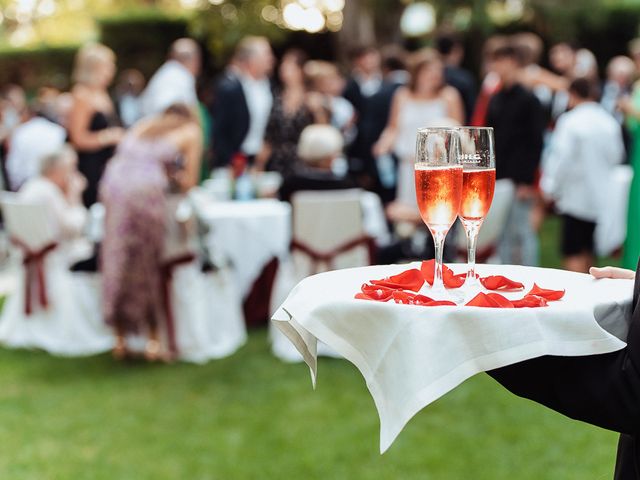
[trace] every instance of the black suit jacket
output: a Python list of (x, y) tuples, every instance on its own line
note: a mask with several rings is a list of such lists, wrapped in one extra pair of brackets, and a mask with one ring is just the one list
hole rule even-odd
[(249, 129), (250, 121), (250, 115), (242, 86), (238, 77), (233, 72), (227, 71), (218, 81), (212, 112), (213, 125), (212, 130), (212, 143), (214, 155), (213, 166), (218, 167), (223, 167), (229, 164), (233, 155), (239, 151)]
[(578, 357), (563, 357), (547, 356), (530, 360), (488, 372), (496, 380), (516, 395), (533, 400), (572, 418), (621, 433), (614, 476), (615, 480), (640, 480), (640, 308), (638, 304), (640, 289), (640, 273), (637, 269), (631, 322), (627, 340), (627, 348), (607, 354)]
[(475, 105), (477, 93), (477, 89), (476, 82), (472, 74), (468, 71), (459, 67), (451, 66), (446, 66), (444, 71), (445, 81), (447, 84), (455, 88), (460, 93), (463, 103), (465, 111), (465, 117), (467, 124), (469, 124)]
[(516, 184), (533, 185), (535, 180), (535, 175), (541, 158), (545, 126), (542, 106), (536, 96), (521, 85), (517, 84), (509, 88), (503, 88), (492, 97), (489, 103), (486, 125), (494, 128), (495, 142), (496, 172), (496, 179), (507, 178), (512, 179)]
[(371, 152), (373, 146), (377, 141), (388, 122), (393, 96), (400, 84), (383, 81), (380, 90), (369, 97), (363, 96), (357, 82), (352, 78), (348, 82), (344, 92), (344, 97), (352, 103), (357, 113), (357, 136), (347, 152), (351, 160), (353, 173), (363, 172), (377, 180), (378, 176), (375, 161)]

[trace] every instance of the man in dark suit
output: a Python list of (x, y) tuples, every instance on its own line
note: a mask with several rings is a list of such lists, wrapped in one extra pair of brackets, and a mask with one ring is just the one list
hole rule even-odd
[(381, 60), (379, 52), (374, 47), (362, 47), (352, 51), (353, 72), (344, 91), (344, 97), (351, 102), (357, 112), (357, 136), (347, 150), (350, 166), (350, 174), (361, 187), (374, 191), (379, 194), (384, 202), (392, 201), (394, 194), (393, 185), (385, 185), (381, 181), (377, 160), (373, 157), (372, 149), (387, 124), (393, 96), (397, 88), (402, 84), (398, 81), (389, 81), (383, 77), (381, 67)]
[(469, 123), (474, 109), (477, 93), (477, 88), (476, 81), (472, 73), (461, 67), (462, 62), (464, 58), (464, 47), (460, 38), (453, 34), (442, 33), (436, 38), (436, 47), (441, 56), (445, 66), (445, 82), (458, 90), (462, 98), (464, 105), (466, 122)]
[(545, 356), (487, 372), (491, 376), (514, 394), (535, 401), (571, 418), (621, 433), (614, 477), (615, 480), (640, 480), (640, 308), (638, 304), (640, 297), (640, 276), (636, 276), (632, 271), (609, 267), (591, 269), (592, 276), (599, 278), (636, 278), (631, 322), (627, 340), (627, 348), (607, 354), (578, 357)]
[(501, 89), (493, 95), (488, 105), (486, 125), (494, 128), (495, 141), (496, 179), (511, 179), (516, 186), (516, 194), (498, 250), (502, 263), (534, 266), (538, 264), (539, 248), (537, 234), (534, 230), (530, 218), (536, 199), (536, 175), (541, 158), (545, 126), (543, 110), (538, 98), (520, 83), (520, 66), (518, 53), (514, 45), (508, 44), (498, 48), (492, 53), (491, 68), (500, 77)]
[(262, 37), (246, 37), (238, 44), (231, 63), (218, 83), (212, 110), (213, 123), (212, 138), (214, 157), (214, 166), (221, 167), (229, 165), (233, 156), (240, 153), (247, 157), (250, 162), (260, 151), (273, 100), (269, 78), (274, 62), (272, 50), (266, 38)]

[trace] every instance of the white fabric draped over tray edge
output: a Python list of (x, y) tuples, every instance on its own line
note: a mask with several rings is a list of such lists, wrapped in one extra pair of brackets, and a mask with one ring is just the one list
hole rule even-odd
[[(622, 338), (626, 337), (627, 326), (624, 319), (630, 317), (633, 282), (624, 280), (597, 280), (597, 296), (589, 295), (590, 302), (582, 303), (572, 290), (572, 278), (596, 286), (596, 282), (590, 276), (557, 270), (527, 267), (483, 265), (478, 266), (480, 275), (502, 274), (526, 284), (523, 292), (501, 293), (509, 298), (520, 298), (531, 288), (533, 281), (525, 281), (524, 270), (535, 271), (533, 278), (542, 288), (567, 288), (567, 293), (563, 301), (550, 303), (549, 307), (533, 309), (493, 309), (474, 307), (424, 307), (353, 299), (361, 284), (369, 280), (396, 274), (410, 268), (420, 268), (418, 264), (367, 267), (322, 273), (304, 279), (292, 291), (287, 299), (272, 317), (273, 322), (292, 342), (301, 353), (310, 370), (314, 389), (317, 381), (317, 364), (316, 347), (318, 339), (327, 344), (355, 365), (364, 377), (380, 417), (380, 450), (383, 454), (415, 414), (475, 374), (544, 355), (577, 356), (608, 353), (625, 348), (625, 342), (603, 329), (599, 324), (607, 324)], [(391, 348), (404, 330), (415, 328), (417, 322), (436, 320), (427, 316), (437, 316), (438, 323), (460, 326), (466, 323), (473, 329), (482, 325), (478, 316), (491, 316), (492, 321), (506, 322), (511, 329), (514, 321), (536, 331), (539, 338), (535, 341), (527, 341), (468, 359), (452, 368), (399, 404), (390, 402), (381, 381), (385, 379), (385, 361)], [(359, 323), (353, 316), (355, 306), (360, 317), (370, 322), (379, 321), (396, 322), (396, 329), (386, 332), (388, 340), (378, 361), (372, 364), (367, 355), (331, 328), (341, 322)], [(544, 333), (553, 333), (558, 313), (567, 317), (562, 327), (564, 339), (545, 338)], [(565, 277), (566, 281), (550, 280), (550, 276)], [(400, 311), (407, 311), (403, 319), (395, 318)], [(456, 272), (463, 271), (464, 266), (453, 266)], [(566, 338), (568, 333), (580, 337), (576, 339)], [(464, 338), (480, 338), (467, 334)], [(415, 315), (426, 317), (417, 320)], [(522, 318), (514, 319), (514, 314)]]

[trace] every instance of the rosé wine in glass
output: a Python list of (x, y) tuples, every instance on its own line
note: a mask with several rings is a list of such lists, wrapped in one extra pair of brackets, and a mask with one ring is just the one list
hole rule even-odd
[(446, 236), (455, 219), (459, 212), (462, 195), (463, 173), (463, 168), (460, 162), (461, 155), (459, 135), (455, 128), (424, 128), (418, 130), (414, 171), (416, 190), (416, 197), (421, 217), (431, 233), (434, 241), (435, 249), (435, 273), (432, 288), (432, 292), (438, 295), (440, 299), (450, 297), (445, 290), (442, 275), (443, 249)]
[(461, 162), (463, 169), (463, 181), (462, 198), (459, 211), (459, 216), (467, 237), (468, 264), (467, 275), (463, 289), (468, 297), (474, 296), (481, 287), (476, 275), (476, 254), (477, 238), (482, 224), (490, 209), (494, 194), (496, 178), (494, 144), (493, 129), (484, 127), (458, 127), (461, 147)]
[(462, 198), (459, 213), (461, 220), (473, 221), (476, 220), (484, 220), (490, 208), (493, 198), (495, 186), (496, 174), (495, 168), (485, 169), (469, 169), (463, 172), (463, 181)]
[(415, 168), (415, 177), (417, 200), (421, 216), (430, 231), (448, 231), (455, 221), (458, 213), (462, 196), (462, 185), (463, 171), (462, 166), (432, 166), (416, 163)]

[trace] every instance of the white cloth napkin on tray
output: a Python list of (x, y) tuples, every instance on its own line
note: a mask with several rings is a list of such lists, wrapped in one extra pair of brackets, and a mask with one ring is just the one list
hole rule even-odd
[[(469, 307), (425, 307), (353, 299), (363, 283), (399, 273), (411, 267), (419, 268), (419, 264), (354, 268), (324, 273), (306, 278), (298, 284), (272, 318), (276, 326), (293, 342), (310, 368), (314, 387), (317, 376), (316, 344), (319, 339), (353, 363), (363, 375), (378, 410), (381, 426), (380, 453), (388, 449), (409, 420), (420, 410), (477, 373), (545, 355), (576, 356), (607, 353), (624, 348), (631, 308), (633, 282), (629, 280), (595, 280), (588, 275), (549, 269), (499, 265), (481, 265), (476, 269), (481, 276), (501, 274), (525, 284), (525, 292), (503, 293), (510, 299), (520, 298), (536, 283), (545, 289), (566, 289), (566, 297), (543, 308), (500, 309)], [(456, 273), (463, 272), (464, 266), (451, 266)], [(428, 284), (421, 293), (429, 295)]]

